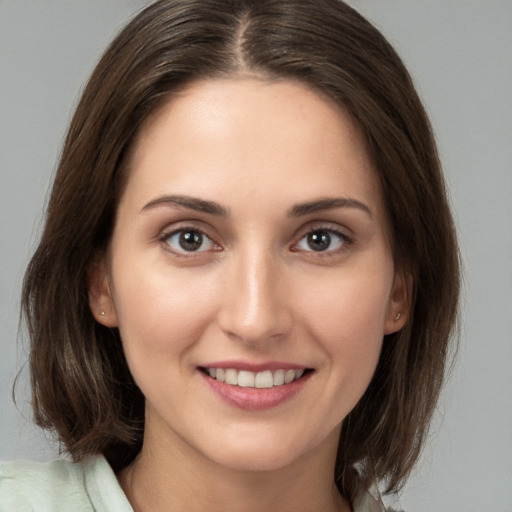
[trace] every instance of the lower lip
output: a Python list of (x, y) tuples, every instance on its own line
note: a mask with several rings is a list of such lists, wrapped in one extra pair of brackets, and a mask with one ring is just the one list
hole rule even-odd
[(224, 383), (212, 378), (200, 370), (200, 373), (212, 391), (224, 401), (230, 405), (240, 409), (258, 411), (273, 408), (289, 400), (301, 390), (309, 379), (311, 373), (307, 373), (297, 380), (290, 383), (270, 388), (249, 388), (231, 385)]

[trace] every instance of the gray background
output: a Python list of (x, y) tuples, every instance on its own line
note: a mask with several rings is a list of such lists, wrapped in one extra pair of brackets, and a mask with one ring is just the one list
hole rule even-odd
[[(421, 462), (397, 503), (408, 512), (512, 512), (512, 227), (512, 0), (351, 0), (354, 5), (383, 31), (406, 61), (433, 121), (457, 219), (466, 273), (460, 355), (437, 413), (432, 435)], [(26, 351), (17, 341), (19, 291), (24, 267), (38, 237), (46, 193), (69, 118), (83, 84), (104, 47), (119, 27), (139, 8), (148, 3), (141, 0), (0, 0), (0, 225), (2, 240), (0, 247), (0, 458), (50, 459), (56, 455), (55, 448), (26, 420), (30, 415), (25, 370), (20, 381), (18, 410), (9, 397), (12, 381), (26, 359)]]

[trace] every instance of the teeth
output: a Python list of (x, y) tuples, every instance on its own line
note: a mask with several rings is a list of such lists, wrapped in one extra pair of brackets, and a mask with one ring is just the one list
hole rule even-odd
[(272, 372), (270, 371), (264, 371), (256, 374), (255, 379), (255, 387), (258, 388), (270, 388), (274, 385)]
[(276, 370), (278, 371), (274, 372), (273, 380), (273, 384), (277, 386), (282, 385), (284, 384), (284, 380), (285, 370)]
[(254, 387), (255, 383), (255, 375), (253, 372), (247, 371), (240, 371), (238, 374), (238, 386), (243, 387)]
[(238, 374), (237, 370), (233, 369), (228, 369), (226, 370), (225, 371), (225, 381), (227, 384), (236, 385), (238, 384)]
[(291, 382), (295, 379), (295, 370), (289, 370), (285, 372), (284, 378), (285, 384), (287, 384)]
[(288, 384), (300, 378), (304, 373), (304, 369), (290, 370), (279, 369), (273, 372), (269, 370), (258, 372), (254, 372), (243, 370), (216, 368), (207, 368), (206, 371), (211, 377), (221, 382), (242, 387), (257, 388), (271, 388), (274, 386), (280, 386), (284, 384)]

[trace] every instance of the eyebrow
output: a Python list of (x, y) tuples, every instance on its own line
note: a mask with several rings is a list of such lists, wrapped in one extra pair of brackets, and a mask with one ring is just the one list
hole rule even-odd
[[(141, 212), (149, 210), (162, 205), (183, 207), (195, 211), (212, 215), (218, 217), (228, 217), (229, 213), (226, 208), (215, 202), (184, 195), (166, 195), (157, 198), (149, 202), (142, 208)], [(368, 206), (358, 200), (350, 198), (325, 198), (317, 200), (298, 204), (292, 207), (288, 212), (288, 217), (299, 217), (338, 208), (353, 208), (358, 209), (366, 213), (369, 217), (373, 218), (372, 212)]]
[(358, 209), (366, 213), (371, 218), (373, 218), (373, 214), (370, 208), (363, 203), (355, 199), (349, 198), (324, 198), (318, 200), (302, 203), (294, 206), (288, 211), (288, 216), (293, 217), (298, 217), (333, 209), (340, 208), (353, 208)]
[(220, 217), (228, 217), (228, 210), (217, 203), (188, 196), (180, 195), (164, 195), (166, 196), (159, 197), (149, 202), (142, 208), (141, 213), (161, 205), (176, 206), (183, 207), (187, 209)]

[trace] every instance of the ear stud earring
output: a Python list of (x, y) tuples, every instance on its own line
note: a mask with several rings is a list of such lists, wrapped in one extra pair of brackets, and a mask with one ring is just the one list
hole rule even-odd
[(401, 316), (401, 314), (399, 311), (396, 316), (395, 315), (394, 320), (395, 322), (399, 320)]
[(105, 312), (106, 311), (102, 310), (98, 313), (102, 316), (105, 316)]

